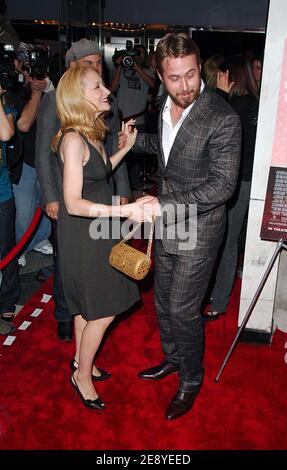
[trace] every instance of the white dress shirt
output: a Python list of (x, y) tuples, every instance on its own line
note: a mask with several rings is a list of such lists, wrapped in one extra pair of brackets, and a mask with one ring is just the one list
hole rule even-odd
[[(183, 111), (181, 116), (177, 123), (176, 123), (174, 127), (172, 126), (171, 113), (170, 115), (171, 106), (172, 102), (170, 97), (168, 96), (162, 115), (163, 122), (162, 135), (162, 145), (164, 154), (165, 162), (166, 166), (168, 161), (168, 160), (171, 149), (177, 134), (184, 120), (189, 113), (195, 102), (191, 104)], [(201, 81), (201, 85), (200, 94), (203, 90), (205, 85), (203, 81)]]

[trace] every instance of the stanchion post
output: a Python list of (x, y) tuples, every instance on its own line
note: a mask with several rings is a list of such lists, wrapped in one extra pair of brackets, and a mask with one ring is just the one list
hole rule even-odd
[(231, 355), (237, 344), (238, 340), (250, 317), (253, 311), (255, 305), (265, 284), (267, 279), (276, 260), (276, 259), (282, 248), (287, 250), (287, 245), (284, 245), (283, 240), (284, 239), (280, 239), (277, 243), (274, 253), (263, 276), (261, 281), (249, 306), (245, 316), (238, 331), (234, 340), (225, 358), (215, 379), (215, 382), (218, 382), (223, 371), (226, 366), (229, 359)]

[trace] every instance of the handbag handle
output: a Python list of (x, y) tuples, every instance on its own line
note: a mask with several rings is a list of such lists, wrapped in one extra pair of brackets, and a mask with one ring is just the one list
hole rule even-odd
[[(155, 222), (155, 218), (153, 217), (151, 224), (149, 236), (149, 238), (147, 250), (147, 255), (150, 260), (151, 257), (151, 252), (153, 236), (154, 232)], [(131, 239), (133, 235), (142, 224), (142, 222), (139, 222), (119, 243), (120, 244), (126, 243), (127, 241)]]

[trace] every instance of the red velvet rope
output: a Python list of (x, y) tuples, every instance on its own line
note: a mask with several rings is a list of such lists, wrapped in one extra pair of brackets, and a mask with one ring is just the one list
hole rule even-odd
[(29, 239), (33, 233), (41, 217), (42, 213), (42, 212), (41, 208), (37, 208), (36, 212), (30, 225), (18, 243), (0, 262), (0, 270), (2, 270), (10, 263), (13, 258), (15, 258), (22, 249)]

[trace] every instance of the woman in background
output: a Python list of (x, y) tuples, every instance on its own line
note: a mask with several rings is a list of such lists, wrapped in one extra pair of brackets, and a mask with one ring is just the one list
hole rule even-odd
[(237, 188), (233, 197), (228, 204), (228, 216), (226, 234), (221, 251), (221, 256), (216, 274), (216, 280), (211, 295), (211, 303), (210, 310), (204, 314), (205, 320), (214, 320), (218, 318), (220, 314), (226, 311), (229, 301), (236, 273), (238, 260), (238, 243), (244, 220), (249, 204), (252, 174), (256, 136), (258, 109), (259, 104), (257, 88), (252, 73), (250, 64), (244, 56), (239, 55), (232, 57), (229, 63), (229, 69), (225, 72), (219, 72), (217, 86), (221, 95), (224, 95), (241, 119), (242, 133), (241, 160), (241, 167), (238, 180)]

